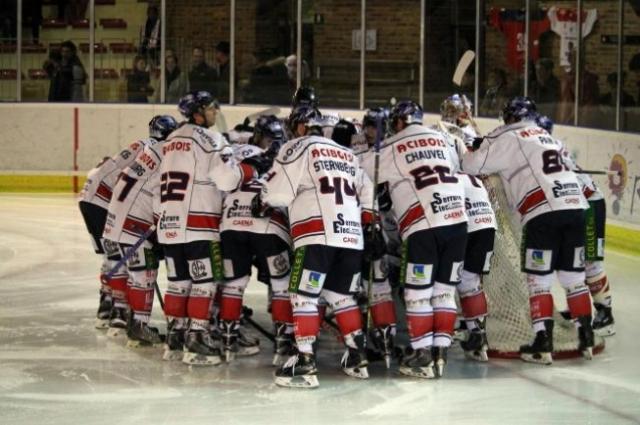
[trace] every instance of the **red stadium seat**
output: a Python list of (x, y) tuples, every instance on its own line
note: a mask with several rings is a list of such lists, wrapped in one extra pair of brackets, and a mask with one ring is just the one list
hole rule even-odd
[(60, 20), (56, 18), (44, 18), (42, 21), (42, 28), (45, 29), (66, 28), (67, 24), (64, 20)]
[(125, 20), (118, 18), (102, 18), (104, 19), (100, 19), (100, 25), (105, 29), (125, 29), (127, 28), (127, 24)]
[(113, 42), (115, 43), (110, 43), (109, 46), (110, 50), (114, 53), (135, 53), (137, 52), (137, 48), (135, 47), (133, 43), (123, 42)]
[[(105, 53), (107, 52), (107, 48), (103, 43), (99, 42), (94, 44), (94, 52), (97, 53)], [(80, 51), (83, 53), (89, 53), (89, 43), (80, 43)]]
[(34, 80), (43, 80), (48, 79), (48, 76), (46, 72), (42, 69), (29, 69), (28, 71), (29, 79)]
[(119, 78), (118, 74), (116, 70), (111, 68), (106, 68), (104, 69), (95, 69), (94, 77), (97, 79), (117, 79)]

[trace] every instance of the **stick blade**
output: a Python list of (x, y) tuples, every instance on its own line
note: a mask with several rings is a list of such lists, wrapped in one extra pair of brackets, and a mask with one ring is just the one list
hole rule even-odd
[(452, 79), (453, 83), (457, 86), (461, 86), (464, 75), (473, 61), (475, 57), (475, 53), (471, 50), (467, 50), (462, 56), (458, 63)]

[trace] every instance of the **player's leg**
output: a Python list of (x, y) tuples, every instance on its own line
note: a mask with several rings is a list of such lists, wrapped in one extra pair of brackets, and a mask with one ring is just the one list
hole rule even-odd
[[(113, 337), (125, 334), (129, 317), (128, 294), (128, 283), (129, 277), (126, 265), (122, 265), (112, 276), (108, 283), (112, 292), (113, 306), (110, 314), (108, 335)], [(118, 243), (107, 239), (104, 239), (103, 243), (111, 268), (115, 267), (120, 260), (122, 255)]]
[(532, 219), (523, 227), (521, 267), (526, 276), (529, 296), (530, 313), (535, 337), (533, 343), (520, 346), (520, 356), (523, 361), (544, 364), (551, 364), (553, 348), (553, 298), (551, 294), (551, 288), (555, 277), (554, 270), (554, 264), (557, 259), (560, 242), (557, 226), (556, 213), (547, 213)]
[(591, 359), (594, 342), (594, 336), (592, 326), (591, 301), (588, 288), (585, 283), (584, 259), (585, 255), (584, 212), (580, 211), (564, 212), (565, 219), (564, 224), (561, 228), (562, 244), (560, 248), (558, 261), (556, 266), (558, 271), (558, 280), (566, 291), (567, 303), (572, 319), (576, 325), (579, 338), (579, 349), (586, 359)]
[(467, 340), (460, 342), (466, 357), (478, 361), (488, 361), (487, 351), (488, 345), (485, 329), (485, 324), (487, 313), (487, 300), (482, 285), (482, 275), (489, 274), (495, 234), (495, 229), (488, 228), (469, 233), (466, 247), (464, 264), (461, 276), (461, 281), (457, 288), (460, 298), (460, 302), (468, 334)]
[[(162, 343), (162, 339), (157, 329), (149, 326), (154, 297), (154, 287), (157, 278), (159, 262), (157, 254), (157, 247), (147, 240), (127, 261), (130, 279), (129, 294), (129, 303), (132, 314), (127, 331), (128, 341), (128, 347), (148, 346)], [(131, 245), (121, 244), (121, 249), (124, 253), (130, 249)]]
[(463, 266), (467, 236), (467, 227), (465, 223), (435, 228), (439, 250), (437, 262), (434, 273), (435, 282), (431, 299), (431, 303), (433, 310), (433, 323), (434, 337), (432, 355), (434, 362), (434, 369), (437, 377), (442, 377), (447, 360), (447, 354), (452, 341), (457, 313), (455, 298), (456, 287), (460, 282)]
[(332, 311), (346, 347), (341, 363), (342, 369), (347, 375), (364, 379), (369, 377), (367, 367), (368, 363), (366, 355), (366, 339), (363, 329), (362, 316), (356, 300), (356, 295), (359, 288), (362, 259), (362, 251), (350, 249), (341, 249), (333, 248), (337, 251), (327, 275), (322, 295)]
[(587, 211), (586, 220), (585, 256), (586, 262), (585, 266), (586, 278), (586, 282), (590, 291), (596, 311), (596, 316), (593, 322), (593, 326), (594, 332), (602, 336), (607, 336), (615, 334), (610, 288), (610, 284), (604, 268), (604, 249), (606, 214), (606, 205), (604, 199), (589, 202), (591, 208)]
[(191, 287), (191, 281), (187, 262), (184, 251), (184, 244), (168, 244), (163, 246), (168, 281), (168, 285), (164, 300), (165, 308), (165, 314), (169, 323), (167, 333), (164, 356), (163, 360), (182, 360), (184, 351), (185, 334), (188, 326), (187, 307), (187, 302)]
[(289, 292), (293, 315), (294, 331), (298, 354), (291, 357), (275, 372), (275, 382), (278, 386), (312, 388), (319, 386), (315, 359), (314, 346), (320, 327), (320, 323), (318, 319), (318, 300), (336, 252), (330, 247), (322, 245), (307, 245), (295, 249), (289, 287)]
[(189, 327), (185, 339), (185, 345), (186, 351), (182, 359), (183, 363), (191, 365), (215, 365), (221, 363), (220, 350), (210, 332), (209, 324), (211, 304), (216, 291), (216, 283), (222, 281), (223, 277), (220, 245), (219, 241), (194, 241), (185, 244), (184, 250), (191, 282), (191, 287), (187, 301), (186, 310), (189, 321)]
[[(227, 362), (231, 361), (239, 352), (238, 335), (243, 303), (243, 295), (250, 279), (252, 260), (254, 256), (254, 250), (250, 244), (250, 232), (245, 232), (229, 230), (221, 233), (221, 245), (224, 280), (221, 286), (221, 292), (219, 322), (219, 330), (223, 346), (223, 352)], [(253, 351), (242, 354), (255, 354), (259, 351), (259, 347), (253, 347)]]
[(101, 254), (104, 258), (100, 272), (99, 307), (96, 316), (95, 328), (104, 329), (108, 328), (109, 317), (113, 306), (111, 289), (105, 275), (110, 271), (110, 263), (104, 249), (102, 236), (106, 220), (107, 210), (92, 204), (83, 201), (79, 201), (79, 208), (84, 220), (86, 228), (90, 235), (93, 247), (96, 254)]
[(435, 377), (434, 366), (432, 355), (434, 320), (431, 301), (433, 293), (434, 279), (434, 270), (437, 257), (437, 248), (435, 236), (433, 230), (424, 230), (412, 234), (403, 242), (403, 254), (399, 280), (404, 287), (404, 298), (406, 309), (406, 319), (411, 346), (409, 352), (404, 354), (400, 363), (399, 372), (406, 375), (430, 379)]

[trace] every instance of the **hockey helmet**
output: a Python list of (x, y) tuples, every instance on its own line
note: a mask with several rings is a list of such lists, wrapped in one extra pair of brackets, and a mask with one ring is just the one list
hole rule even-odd
[(331, 136), (332, 140), (344, 147), (351, 148), (352, 142), (352, 137), (359, 133), (357, 126), (352, 121), (345, 119), (340, 119), (335, 125)]
[(299, 124), (304, 124), (307, 128), (311, 128), (315, 127), (321, 129), (324, 123), (321, 114), (319, 110), (309, 105), (302, 105), (293, 109), (289, 117), (289, 124), (291, 132), (295, 134), (295, 130)]
[(274, 115), (262, 115), (257, 120), (254, 126), (252, 144), (258, 145), (263, 138), (268, 137), (271, 141), (271, 147), (276, 143), (278, 149), (286, 140), (286, 135), (281, 120)]
[(391, 126), (391, 130), (395, 131), (396, 124), (400, 121), (404, 122), (406, 125), (417, 124), (422, 124), (423, 116), (423, 108), (417, 103), (410, 100), (403, 100), (395, 104), (391, 110), (389, 117), (389, 121)]
[(206, 91), (194, 91), (187, 94), (181, 98), (178, 104), (178, 109), (183, 116), (188, 119), (191, 119), (195, 113), (201, 113), (203, 109), (213, 106), (217, 109), (219, 108), (219, 104), (212, 94)]
[(310, 86), (300, 86), (296, 91), (292, 99), (292, 107), (294, 108), (305, 105), (310, 106), (317, 108), (319, 105), (319, 101), (315, 93), (315, 89)]
[(552, 134), (554, 123), (552, 119), (547, 116), (543, 115), (537, 115), (535, 119), (536, 124), (540, 127), (544, 129), (550, 134)]
[(534, 101), (528, 97), (520, 96), (516, 96), (505, 103), (502, 112), (502, 120), (506, 123), (518, 122), (525, 119), (534, 119), (536, 115), (536, 106)]
[(453, 94), (445, 99), (442, 103), (440, 107), (441, 119), (446, 122), (457, 124), (457, 120), (469, 112), (471, 108), (471, 102), (465, 95)]
[(161, 141), (166, 139), (168, 135), (172, 132), (177, 128), (178, 124), (174, 117), (167, 115), (155, 115), (149, 123), (149, 136), (157, 140)]

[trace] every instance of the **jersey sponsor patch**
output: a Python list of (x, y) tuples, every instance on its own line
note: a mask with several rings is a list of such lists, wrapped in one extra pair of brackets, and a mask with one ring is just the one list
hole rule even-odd
[(360, 279), (361, 273), (355, 273), (351, 281), (349, 289), (349, 293), (355, 293), (359, 292), (360, 284)]
[(525, 265), (525, 269), (533, 271), (550, 271), (551, 267), (552, 251), (548, 250), (532, 249), (528, 248), (526, 250)]
[(189, 272), (191, 277), (193, 281), (200, 281), (213, 278), (212, 267), (211, 262), (209, 258), (202, 258), (204, 259), (188, 260)]
[(307, 293), (315, 295), (319, 295), (323, 287), (326, 276), (327, 274), (307, 269), (303, 269), (301, 277), (298, 288), (298, 290)]
[(465, 262), (461, 261), (459, 262), (453, 262), (452, 265), (451, 273), (449, 281), (452, 282), (460, 282), (464, 263)]
[(574, 247), (574, 252), (573, 267), (576, 268), (584, 268), (585, 264), (585, 248), (583, 247), (576, 247), (575, 249)]
[(234, 276), (234, 272), (233, 263), (232, 259), (225, 258), (224, 260), (223, 258), (223, 267), (224, 277), (228, 279), (233, 278)]
[(597, 245), (597, 254), (599, 258), (603, 258), (604, 256), (604, 238), (598, 238)]
[(167, 274), (168, 278), (175, 278), (177, 277), (175, 263), (172, 257), (166, 257), (165, 259), (167, 271)]
[(408, 262), (406, 266), (406, 277), (405, 282), (408, 284), (420, 286), (425, 286), (430, 284), (432, 280), (433, 265), (429, 264), (417, 264)]
[(486, 253), (485, 260), (483, 267), (483, 272), (487, 273), (490, 271), (491, 261), (492, 258), (494, 253), (493, 251), (490, 251)]
[(272, 256), (267, 257), (267, 262), (269, 269), (270, 275), (275, 277), (282, 276), (289, 272), (290, 266), (289, 257), (289, 253), (286, 251), (284, 251), (279, 254)]

